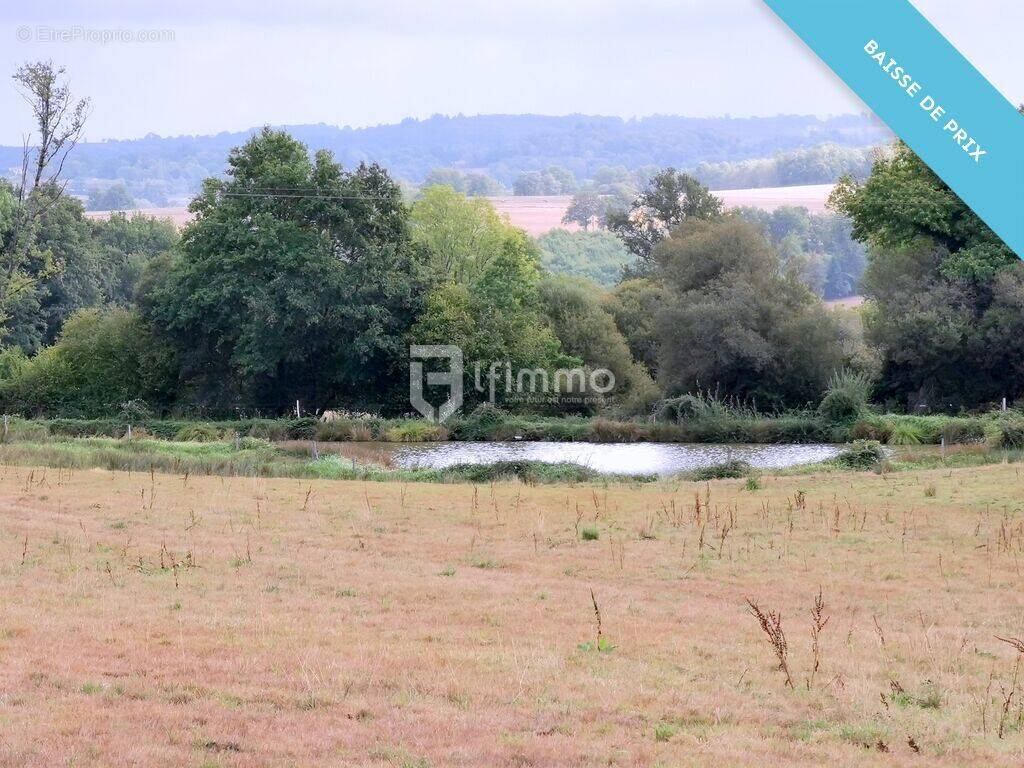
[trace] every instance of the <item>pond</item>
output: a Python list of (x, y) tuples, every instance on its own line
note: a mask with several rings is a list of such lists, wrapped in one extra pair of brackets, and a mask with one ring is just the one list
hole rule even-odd
[(777, 469), (823, 461), (835, 457), (841, 450), (839, 446), (823, 444), (747, 445), (651, 443), (574, 443), (531, 441), (504, 442), (456, 442), (393, 444), (388, 447), (389, 461), (393, 466), (405, 468), (444, 468), (459, 464), (487, 464), (512, 460), (529, 460), (550, 463), (572, 463), (582, 465), (604, 474), (647, 475), (654, 474), (665, 476), (740, 459), (760, 469)]

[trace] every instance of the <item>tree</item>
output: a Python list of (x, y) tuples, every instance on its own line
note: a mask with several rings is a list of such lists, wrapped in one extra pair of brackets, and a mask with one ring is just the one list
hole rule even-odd
[(436, 186), (425, 189), (412, 208), (410, 219), (413, 241), (426, 250), (431, 273), (436, 279), (469, 282), (482, 272), (489, 261), (499, 254), (506, 240), (514, 235), (514, 229), (497, 214), (489, 202), (478, 198), (470, 199), (447, 186)]
[(105, 188), (93, 188), (90, 192), (86, 209), (92, 211), (119, 211), (130, 210), (137, 205), (122, 182), (118, 182)]
[(626, 250), (619, 239), (607, 232), (572, 232), (555, 228), (537, 239), (544, 267), (553, 273), (583, 277), (607, 288), (612, 286), (619, 280), (623, 268), (633, 260), (633, 256)]
[(605, 368), (611, 371), (615, 378), (614, 394), (621, 410), (639, 413), (647, 413), (660, 394), (646, 369), (635, 361), (626, 341), (605, 305), (606, 297), (599, 287), (583, 279), (565, 276), (550, 276), (541, 281), (540, 294), (545, 313), (550, 320), (564, 352), (579, 358), (590, 368)]
[(87, 118), (89, 100), (75, 101), (68, 86), (61, 80), (65, 70), (54, 66), (52, 62), (36, 62), (26, 64), (17, 69), (13, 77), (17, 88), (33, 113), (38, 132), (37, 142), (33, 145), (31, 135), (25, 138), (19, 187), (2, 192), (3, 229), (0, 233), (0, 326), (5, 325), (14, 304), (33, 289), (37, 280), (55, 268), (45, 255), (36, 251), (36, 232), (41, 216), (63, 196), (65, 184), (60, 178), (66, 158), (79, 140)]
[(1013, 282), (1020, 260), (943, 181), (905, 145), (899, 144), (887, 155), (877, 159), (869, 178), (862, 183), (846, 178), (834, 191), (831, 203), (853, 220), (853, 236), (869, 246), (868, 265), (863, 279), (864, 293), (871, 303), (865, 321), (867, 341), (877, 348), (882, 360), (880, 394), (913, 410), (930, 409), (953, 410), (981, 405), (1024, 394), (1019, 372), (1023, 358), (1013, 342), (993, 345), (993, 328), (1012, 328)]
[(627, 212), (609, 212), (607, 219), (608, 229), (622, 239), (628, 250), (637, 256), (637, 264), (631, 271), (640, 277), (653, 267), (651, 258), (653, 250), (672, 230), (688, 220), (708, 220), (721, 216), (723, 204), (695, 179), (687, 174), (669, 168), (655, 175)]
[(311, 161), (306, 147), (284, 132), (264, 129), (230, 154), (226, 179), (208, 179), (190, 208), (196, 217), (183, 233), (180, 258), (171, 265), (166, 283), (148, 291), (143, 304), (152, 327), (165, 329), (179, 355), (186, 401), (222, 411), (240, 408), (279, 412), (290, 409), (298, 398), (309, 411), (341, 403), (355, 407), (397, 408), (407, 401), (407, 334), (419, 309), (419, 263), (408, 232), (408, 215), (397, 186), (378, 165), (364, 165), (345, 173), (324, 150)]
[(831, 374), (844, 364), (838, 323), (811, 292), (791, 275), (783, 272), (778, 255), (757, 228), (734, 214), (714, 220), (688, 219), (653, 250), (658, 277), (667, 290), (667, 300), (659, 307), (654, 324), (659, 344), (658, 365), (659, 382), (668, 393), (679, 394), (706, 388), (774, 407), (802, 406), (819, 399)]
[(176, 249), (180, 239), (177, 229), (169, 219), (162, 220), (139, 213), (129, 216), (122, 212), (115, 212), (107, 219), (93, 222), (93, 236), (98, 251), (101, 268), (101, 284), (105, 301), (118, 306), (128, 307), (133, 303), (138, 283), (149, 261), (153, 258)]
[(501, 195), (506, 192), (505, 188), (497, 181), (484, 174), (475, 172), (464, 172), (450, 168), (434, 168), (426, 175), (422, 187), (427, 188), (434, 186), (449, 186), (455, 191), (471, 197), (481, 197)]
[(164, 406), (172, 399), (176, 373), (167, 363), (172, 359), (147, 325), (131, 312), (121, 309), (105, 311), (91, 308), (77, 312), (68, 320), (55, 344), (44, 349), (7, 376), (0, 386), (0, 397), (6, 410), (25, 413), (106, 418), (128, 400), (144, 400), (151, 405)]
[(516, 177), (513, 186), (514, 194), (518, 196), (561, 195), (572, 194), (576, 189), (576, 180), (572, 173), (564, 168), (552, 166), (544, 170), (525, 172)]
[(652, 376), (657, 376), (659, 349), (659, 340), (655, 325), (655, 320), (669, 296), (664, 286), (659, 281), (646, 278), (632, 278), (620, 282), (606, 300), (606, 306), (614, 318), (617, 326), (626, 340), (634, 359), (643, 364)]

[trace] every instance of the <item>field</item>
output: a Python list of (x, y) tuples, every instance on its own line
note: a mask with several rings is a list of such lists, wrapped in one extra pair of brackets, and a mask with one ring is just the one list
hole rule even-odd
[[(513, 225), (522, 229), (532, 236), (539, 236), (553, 229), (563, 228), (575, 231), (579, 230), (578, 225), (563, 225), (562, 219), (571, 201), (572, 196), (504, 196), (488, 198), (498, 212), (506, 216)], [(825, 203), (834, 185), (818, 185), (714, 191), (716, 195), (722, 198), (727, 207), (750, 206), (771, 211), (785, 205), (806, 207), (813, 213), (825, 212)], [(168, 218), (179, 228), (191, 221), (191, 215), (186, 208), (154, 208), (140, 211), (158, 218)], [(104, 219), (110, 216), (110, 211), (90, 211), (85, 214), (87, 218)]]
[[(896, 473), (837, 473), (761, 478), (759, 487), (744, 482), (526, 486), (514, 481), (479, 486), (237, 478), (0, 466), (0, 764), (7, 766), (448, 766), (911, 765), (1020, 764), (1024, 751), (1020, 656), (1004, 639), (1024, 636), (1020, 565), (1024, 547), (1024, 479), (1017, 464)], [(766, 611), (780, 611), (791, 686), (747, 599)]]

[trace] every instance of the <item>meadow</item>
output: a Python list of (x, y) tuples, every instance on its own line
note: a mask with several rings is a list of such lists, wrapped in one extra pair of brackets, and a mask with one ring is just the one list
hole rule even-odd
[(1018, 463), (889, 473), (834, 471), (704, 483), (444, 484), (238, 477), (17, 466), (0, 466), (0, 734), (0, 764), (7, 766), (548, 766), (823, 765), (1012, 765), (1024, 758), (1020, 562), (1024, 549), (1024, 480)]

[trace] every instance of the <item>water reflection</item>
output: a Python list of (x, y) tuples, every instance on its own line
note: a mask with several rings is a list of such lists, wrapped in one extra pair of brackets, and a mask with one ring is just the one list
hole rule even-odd
[(603, 474), (656, 474), (664, 476), (722, 463), (732, 459), (745, 461), (756, 468), (776, 469), (826, 460), (836, 456), (840, 449), (836, 446), (823, 444), (757, 445), (686, 444), (652, 443), (606, 444), (524, 441), (472, 443), (461, 442), (423, 443), (395, 446), (390, 463), (401, 468), (443, 468), (459, 464), (488, 464), (510, 460), (530, 460), (552, 463), (568, 462), (585, 466)]

